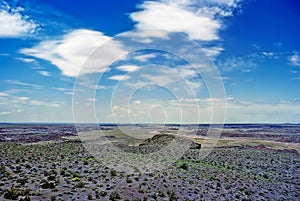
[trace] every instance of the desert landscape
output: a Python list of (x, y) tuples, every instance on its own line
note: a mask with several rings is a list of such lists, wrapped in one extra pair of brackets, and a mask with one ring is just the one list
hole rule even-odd
[[(95, 156), (88, 152), (83, 141), (79, 138), (74, 125), (10, 124), (1, 124), (0, 163), (0, 200), (7, 200), (123, 200), (277, 200), (299, 200), (300, 173), (299, 136), (300, 125), (226, 125), (216, 146), (207, 157), (200, 158), (201, 144), (210, 144), (204, 133), (208, 126), (200, 125), (196, 136), (189, 137), (189, 132), (184, 135), (174, 135), (177, 125), (154, 126), (161, 131), (146, 139), (131, 140), (114, 125), (103, 126), (81, 125), (79, 134), (94, 132), (102, 129), (107, 139), (115, 146), (120, 146), (129, 158), (131, 153), (138, 151), (148, 152), (154, 152), (177, 138), (181, 140), (191, 141), (191, 146), (181, 157), (164, 168), (145, 172), (137, 170), (133, 172), (120, 171), (105, 165), (105, 161), (99, 161)], [(195, 125), (186, 125), (185, 130), (194, 129)]]

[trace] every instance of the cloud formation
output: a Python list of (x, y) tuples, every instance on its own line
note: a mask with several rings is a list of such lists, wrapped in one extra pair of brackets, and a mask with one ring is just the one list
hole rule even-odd
[(50, 76), (50, 72), (46, 71), (38, 71), (39, 74), (43, 76), (49, 77)]
[(131, 19), (136, 22), (136, 28), (141, 29), (147, 29), (151, 28), (165, 30), (171, 33), (174, 32), (181, 32), (187, 34), (189, 38), (194, 40), (209, 41), (217, 40), (220, 38), (218, 33), (222, 27), (222, 17), (232, 16), (234, 11), (238, 6), (239, 0), (221, 1), (205, 1), (179, 0), (162, 0), (158, 1), (146, 1), (139, 5), (140, 11), (135, 12), (130, 14)]
[(241, 70), (243, 72), (251, 72), (252, 69), (257, 66), (257, 65), (252, 59), (240, 57), (229, 57), (224, 60), (218, 62), (217, 65), (218, 67), (226, 72), (230, 72), (237, 69)]
[(130, 78), (130, 76), (124, 75), (116, 75), (109, 77), (110, 80), (114, 80), (119, 81), (126, 80)]
[(0, 37), (7, 37), (11, 38), (27, 36), (35, 33), (39, 26), (38, 24), (37, 24), (31, 19), (27, 16), (22, 14), (23, 9), (20, 7), (15, 8), (11, 8), (8, 4), (4, 3), (0, 6), (0, 28), (1, 26), (0, 33)]
[[(92, 30), (84, 29), (78, 29), (70, 32), (62, 36), (62, 38), (54, 40), (48, 40), (40, 42), (39, 44), (31, 48), (25, 48), (21, 50), (21, 53), (34, 57), (46, 60), (50, 62), (61, 70), (63, 75), (72, 77), (76, 77), (80, 74), (92, 73), (101, 72), (105, 71), (108, 66), (115, 57), (115, 55), (121, 55), (126, 53), (122, 48), (120, 44), (111, 40), (111, 38), (107, 36), (100, 32)], [(99, 56), (95, 55), (90, 58), (89, 56), (95, 49), (103, 44), (108, 41), (110, 41), (110, 47), (109, 51), (102, 52), (98, 52)], [(86, 66), (83, 70), (82, 67), (88, 58), (89, 58), (88, 66)]]
[(300, 56), (298, 52), (294, 52), (294, 54), (292, 56), (288, 57), (288, 59), (291, 65), (296, 66), (300, 66)]
[(133, 72), (138, 70), (139, 69), (141, 68), (135, 65), (123, 65), (121, 66), (116, 67), (116, 69), (127, 72)]

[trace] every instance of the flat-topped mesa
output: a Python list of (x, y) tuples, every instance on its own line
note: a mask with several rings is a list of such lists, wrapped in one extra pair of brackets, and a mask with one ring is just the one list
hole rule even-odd
[(190, 149), (201, 149), (201, 144), (199, 144), (187, 138), (179, 136), (167, 134), (157, 134), (152, 137), (145, 140), (143, 142), (136, 146), (130, 146), (123, 144), (118, 144), (119, 147), (125, 151), (135, 153), (142, 153), (144, 154), (156, 152), (160, 150), (169, 145), (172, 141), (173, 140), (185, 142), (186, 144), (190, 144)]
[(158, 134), (156, 135), (155, 135), (151, 138), (146, 139), (143, 143), (139, 144), (140, 148), (141, 146), (158, 145), (166, 145), (168, 144), (175, 138), (179, 139), (184, 140), (190, 141), (191, 145), (190, 144), (190, 149), (199, 149), (201, 148), (201, 144), (195, 142), (186, 138), (179, 136), (167, 134)]

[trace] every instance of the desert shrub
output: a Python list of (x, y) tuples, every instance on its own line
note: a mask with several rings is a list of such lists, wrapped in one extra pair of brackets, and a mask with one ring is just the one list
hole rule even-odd
[(269, 179), (268, 175), (267, 174), (263, 174), (263, 178), (268, 179)]
[(165, 197), (165, 193), (161, 190), (158, 191), (158, 196), (163, 197)]
[(54, 189), (55, 187), (55, 182), (53, 181), (42, 180), (40, 184), (40, 186), (44, 189), (49, 189), (47, 188)]
[(95, 161), (96, 160), (94, 156), (91, 156), (86, 159), (89, 161)]
[(79, 188), (84, 188), (85, 184), (82, 182), (78, 182), (80, 183), (76, 184), (76, 187)]
[(188, 169), (188, 164), (185, 162), (180, 162), (179, 164), (179, 168), (186, 170)]
[(113, 193), (112, 191), (109, 197), (110, 200), (115, 201), (120, 199), (121, 198), (119, 193), (117, 191), (113, 191)]
[(77, 177), (76, 177), (72, 178), (73, 183), (74, 182), (77, 182), (81, 180), (81, 178)]
[(93, 198), (91, 193), (89, 193), (87, 197), (88, 200), (92, 200)]
[(133, 182), (130, 178), (126, 178), (126, 182), (128, 183), (132, 183)]
[(174, 191), (168, 190), (167, 192), (168, 198), (169, 196), (169, 201), (175, 201), (179, 199), (175, 192)]
[(6, 189), (4, 194), (4, 198), (9, 199), (15, 200), (20, 196), (20, 192), (19, 190), (14, 188), (14, 187), (13, 185), (10, 189)]
[(99, 192), (100, 196), (105, 197), (107, 194), (107, 192), (103, 190), (102, 190)]
[(111, 176), (117, 176), (118, 175), (116, 170), (112, 169), (110, 172)]
[(40, 190), (37, 190), (33, 192), (33, 195), (38, 196), (42, 195), (41, 194)]
[(47, 177), (47, 180), (51, 181), (55, 181), (56, 177), (53, 175), (51, 175)]
[(131, 199), (131, 201), (142, 201), (142, 199), (140, 198), (136, 198), (138, 197)]
[(56, 201), (56, 196), (55, 195), (51, 195), (50, 200), (52, 201)]
[(6, 168), (4, 164), (3, 166), (1, 163), (0, 168), (0, 174), (4, 174), (6, 172)]
[[(6, 189), (4, 194), (4, 198), (8, 199), (15, 200), (20, 196), (30, 197), (29, 196), (30, 190), (31, 189), (19, 189), (14, 187), (14, 185), (12, 185), (10, 189)], [(28, 198), (26, 198), (27, 200), (28, 200)], [(29, 199), (29, 201), (30, 199), (29, 197)]]
[(21, 171), (21, 166), (17, 165), (15, 168), (16, 170), (15, 171), (16, 173), (20, 173)]
[(91, 181), (89, 182), (93, 181), (93, 177), (89, 176), (88, 179), (88, 181)]
[(28, 180), (27, 178), (19, 178), (17, 181), (18, 184), (19, 182), (22, 186), (26, 184)]

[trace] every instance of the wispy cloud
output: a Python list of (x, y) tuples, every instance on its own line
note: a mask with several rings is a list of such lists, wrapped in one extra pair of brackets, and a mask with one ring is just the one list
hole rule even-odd
[(127, 72), (133, 72), (138, 70), (139, 68), (140, 70), (140, 67), (135, 65), (124, 65), (116, 67), (116, 69)]
[(134, 59), (142, 62), (147, 61), (149, 59), (156, 58), (156, 54), (152, 53), (150, 54), (146, 54), (138, 55), (134, 56)]
[(47, 77), (50, 76), (50, 72), (46, 71), (38, 71), (38, 73), (42, 75)]
[(17, 58), (17, 59), (25, 63), (35, 63), (36, 61), (37, 60), (30, 58), (26, 58), (21, 57)]
[(0, 115), (9, 115), (13, 113), (19, 113), (23, 111), (22, 109), (16, 109), (18, 110), (4, 111), (0, 112)]
[(217, 66), (221, 69), (227, 72), (229, 72), (238, 69), (242, 71), (243, 72), (251, 72), (251, 68), (252, 69), (258, 65), (252, 60), (252, 59), (240, 57), (230, 57), (223, 60), (221, 60), (217, 62)]
[(13, 113), (10, 111), (2, 111), (4, 112), (0, 112), (0, 115), (7, 115)]
[(62, 106), (58, 103), (56, 102), (49, 102), (37, 100), (30, 100), (29, 104), (30, 103), (32, 105), (39, 106), (43, 106), (57, 108)]
[(24, 82), (17, 80), (6, 80), (7, 83), (13, 85), (25, 86), (37, 88), (41, 88), (41, 85), (33, 84)]
[(118, 81), (126, 80), (130, 78), (130, 76), (124, 75), (114, 75), (108, 78), (111, 80), (115, 80)]
[(215, 57), (219, 55), (224, 49), (221, 47), (212, 47), (208, 48), (202, 48), (202, 49), (206, 54), (207, 56), (211, 57)]
[(8, 4), (5, 2), (1, 4), (0, 5), (0, 28), (1, 26), (0, 33), (0, 37), (20, 37), (30, 35), (34, 33), (35, 33), (39, 26), (36, 22), (35, 22), (28, 16), (23, 14), (24, 9), (20, 7), (13, 8)]
[(299, 52), (294, 52), (294, 54), (289, 57), (288, 56), (288, 60), (290, 64), (290, 65), (295, 66), (300, 66), (300, 57)]
[(0, 92), (0, 96), (6, 96), (4, 97), (9, 96), (9, 94), (4, 92)]

